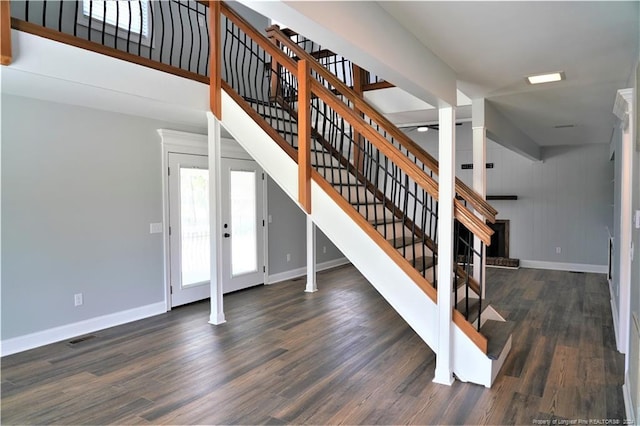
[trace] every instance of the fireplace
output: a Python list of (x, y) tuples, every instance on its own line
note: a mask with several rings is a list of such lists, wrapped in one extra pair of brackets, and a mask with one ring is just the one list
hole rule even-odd
[[(493, 266), (512, 267), (519, 268), (519, 259), (510, 259), (509, 246), (510, 220), (498, 220), (494, 223), (487, 223), (493, 229), (494, 233), (491, 238), (491, 245), (486, 247), (486, 265)], [(460, 224), (459, 234), (462, 239), (468, 240), (470, 233), (463, 225)], [(462, 261), (466, 247), (462, 244), (458, 244), (458, 251), (459, 261)]]
[(494, 232), (491, 238), (491, 245), (486, 248), (486, 256), (489, 258), (509, 258), (509, 232), (510, 220), (496, 220), (496, 223), (488, 223)]

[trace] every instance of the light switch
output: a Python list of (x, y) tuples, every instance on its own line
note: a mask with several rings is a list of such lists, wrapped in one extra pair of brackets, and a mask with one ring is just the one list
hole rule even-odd
[(634, 221), (635, 227), (636, 229), (640, 229), (640, 210), (636, 210), (635, 212)]
[(151, 223), (150, 226), (150, 233), (152, 234), (161, 233), (163, 232), (163, 228), (162, 223)]

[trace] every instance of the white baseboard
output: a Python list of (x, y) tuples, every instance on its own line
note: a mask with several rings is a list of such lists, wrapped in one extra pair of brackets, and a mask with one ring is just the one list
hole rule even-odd
[(625, 384), (622, 386), (623, 396), (625, 407), (626, 420), (625, 424), (633, 425), (636, 424), (636, 415), (640, 415), (640, 413), (634, 413), (633, 401), (631, 395), (631, 391), (629, 387), (629, 377), (627, 372), (625, 379)]
[(76, 323), (61, 326), (0, 341), (0, 352), (1, 356), (5, 356), (35, 348), (111, 327), (142, 319), (161, 314), (166, 312), (166, 306), (164, 301), (156, 303), (81, 321)]
[(612, 282), (613, 281), (609, 280), (609, 294), (611, 297), (610, 301), (611, 303), (611, 316), (613, 319), (613, 334), (616, 339), (616, 347), (618, 350), (618, 352), (622, 352), (620, 349), (620, 339), (618, 336), (618, 328), (620, 327), (618, 324), (618, 308), (614, 299), (615, 295), (613, 293)]
[[(305, 276), (307, 272), (306, 266), (300, 268), (269, 275), (266, 284), (272, 284), (300, 277)], [(321, 271), (333, 268), (344, 265), (351, 262), (345, 257), (340, 258), (317, 264), (316, 267), (316, 271)]]
[(601, 265), (583, 264), (540, 261), (530, 260), (520, 260), (520, 267), (523, 268), (544, 269), (548, 270), (571, 271), (576, 272), (599, 273), (606, 274), (608, 270), (607, 265)]

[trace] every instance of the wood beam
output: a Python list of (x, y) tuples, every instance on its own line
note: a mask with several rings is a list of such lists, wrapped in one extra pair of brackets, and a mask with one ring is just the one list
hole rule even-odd
[(10, 1), (0, 1), (0, 65), (9, 65), (12, 61), (11, 27), (10, 5)]
[(209, 4), (210, 32), (210, 56), (209, 60), (210, 80), (210, 110), (218, 120), (222, 120), (221, 85), (222, 78), (221, 71), (221, 62), (222, 58), (221, 45), (221, 2), (217, 0), (211, 0)]
[(310, 153), (311, 143), (311, 79), (309, 62), (305, 60), (298, 61), (298, 83), (299, 87), (298, 118), (298, 196), (300, 204), (307, 214), (311, 214), (311, 157)]
[[(364, 169), (364, 157), (363, 153), (364, 145), (364, 139), (360, 133), (354, 129), (354, 139), (356, 142), (356, 149), (354, 151), (354, 164), (359, 172), (363, 173)], [(358, 96), (362, 97), (363, 93), (364, 78), (364, 70), (354, 63), (352, 61), (353, 89)], [(364, 118), (364, 114), (358, 108), (354, 103), (354, 111), (359, 115)]]

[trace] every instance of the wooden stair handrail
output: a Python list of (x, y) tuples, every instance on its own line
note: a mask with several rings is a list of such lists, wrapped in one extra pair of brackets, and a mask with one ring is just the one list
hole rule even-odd
[[(313, 93), (349, 122), (353, 129), (368, 139), (381, 152), (402, 169), (412, 179), (433, 197), (438, 199), (438, 185), (434, 179), (423, 171), (420, 167), (397, 149), (390, 149), (390, 144), (388, 140), (364, 121), (359, 114), (350, 108), (317, 80), (312, 78), (310, 86)], [(486, 244), (490, 244), (493, 231), (484, 221), (467, 209), (458, 201), (454, 199), (454, 216), (472, 232)], [(303, 60), (306, 64), (311, 61)]]
[[(328, 82), (344, 96), (353, 103), (355, 108), (374, 120), (378, 124), (385, 129), (388, 134), (395, 139), (413, 155), (437, 175), (439, 170), (437, 161), (429, 154), (373, 107), (362, 97), (358, 95), (349, 87), (315, 60), (315, 58), (295, 43), (278, 28), (274, 28), (270, 34), (275, 39), (286, 46), (300, 58), (309, 61), (312, 69)], [(497, 211), (489, 203), (458, 178), (456, 178), (456, 192), (478, 212), (494, 224)]]

